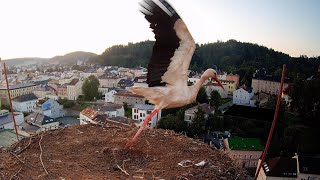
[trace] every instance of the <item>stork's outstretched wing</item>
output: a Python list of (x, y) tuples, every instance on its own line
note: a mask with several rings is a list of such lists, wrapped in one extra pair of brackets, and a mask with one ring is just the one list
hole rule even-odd
[(147, 83), (149, 84), (149, 87), (171, 85), (187, 84), (187, 73), (192, 56), (195, 48), (195, 44), (193, 39), (186, 26), (174, 9), (164, 0), (144, 0), (141, 4), (142, 8), (141, 12), (145, 14), (145, 18), (150, 22), (150, 28), (152, 28), (155, 35), (156, 42), (155, 43), (150, 61), (148, 65)]

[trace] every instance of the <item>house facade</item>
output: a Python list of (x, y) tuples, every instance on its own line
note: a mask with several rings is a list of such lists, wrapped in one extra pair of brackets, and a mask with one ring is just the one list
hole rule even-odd
[(112, 90), (108, 92), (105, 94), (105, 102), (109, 102), (114, 103), (114, 94), (118, 93), (117, 92), (116, 90)]
[[(37, 86), (33, 83), (20, 83), (22, 84), (13, 85), (9, 86), (11, 99), (12, 99), (19, 96), (27, 94), (31, 94), (36, 87)], [(7, 104), (9, 103), (8, 99), (8, 95), (7, 88), (6, 86), (1, 86), (0, 89), (0, 99), (2, 104)]]
[(212, 91), (216, 91), (220, 94), (221, 98), (227, 98), (228, 96), (229, 88), (228, 90), (228, 85), (224, 84), (226, 85), (223, 85), (224, 89), (222, 89), (220, 85), (216, 83), (208, 82), (210, 83), (208, 83), (204, 85), (206, 92), (207, 96), (210, 97), (211, 97), (211, 95)]
[[(3, 129), (14, 129), (14, 124), (13, 120), (12, 115), (8, 110), (0, 110), (0, 130)], [(17, 125), (19, 125), (23, 123), (24, 121), (24, 117), (23, 113), (19, 112), (14, 112), (14, 117)]]
[(104, 103), (106, 104), (94, 106), (93, 109), (97, 111), (98, 111), (99, 114), (103, 114), (108, 116), (106, 117), (124, 117), (125, 113), (123, 105), (116, 104), (110, 103)]
[(67, 86), (67, 95), (69, 100), (77, 100), (78, 96), (82, 94), (82, 90), (83, 80), (76, 78), (74, 78)]
[(233, 97), (233, 104), (241, 105), (245, 105), (254, 106), (255, 100), (252, 99), (254, 95), (254, 94), (251, 88), (244, 87), (240, 87), (240, 88), (235, 91), (234, 90)]
[[(267, 80), (259, 79), (254, 79), (253, 77), (252, 82), (252, 86), (254, 94), (255, 93), (262, 92), (267, 93), (273, 95), (277, 95), (279, 94), (280, 82), (276, 81)], [(288, 84), (286, 83), (284, 83), (283, 88), (284, 89), (288, 87)]]
[(215, 112), (214, 108), (209, 105), (205, 103), (201, 104), (200, 104), (190, 108), (185, 111), (184, 120), (189, 124), (191, 124), (193, 119), (195, 118), (196, 111), (197, 112), (198, 112), (198, 108), (202, 109), (205, 113), (205, 118), (207, 118), (209, 114), (214, 114)]
[(227, 85), (228, 87), (228, 94), (231, 95), (232, 95), (234, 91), (235, 91), (237, 86), (236, 85), (235, 81), (231, 80), (220, 80), (223, 85)]
[(68, 97), (67, 84), (61, 84), (63, 85), (58, 85), (57, 88), (57, 93), (59, 94), (57, 94), (59, 98), (64, 99), (66, 99)]
[[(151, 114), (155, 107), (154, 105), (140, 104), (136, 104), (132, 109), (132, 119), (138, 121), (139, 125), (139, 127), (141, 126), (144, 120), (147, 116)], [(150, 121), (147, 126), (151, 128), (153, 128), (157, 126), (157, 124), (161, 118), (161, 110), (157, 113), (159, 114), (154, 115)]]
[(36, 108), (35, 111), (40, 113), (44, 115), (54, 119), (62, 117), (64, 117), (66, 113), (64, 109), (63, 110), (63, 105), (61, 105), (56, 101), (52, 99), (48, 99), (38, 103)]
[(104, 87), (111, 88), (117, 87), (120, 80), (124, 78), (123, 77), (117, 76), (110, 76), (106, 74), (104, 74), (104, 75), (98, 78), (100, 85), (100, 87)]
[(116, 104), (120, 104), (127, 103), (129, 105), (141, 104), (145, 104), (145, 98), (142, 96), (135, 94), (132, 93), (128, 91), (121, 91), (114, 94), (114, 103)]
[(30, 124), (36, 126), (40, 127), (39, 128), (37, 131), (37, 132), (46, 131), (57, 129), (59, 128), (59, 122), (56, 120), (40, 113), (38, 112), (33, 112), (33, 113), (25, 117), (25, 121)]
[(31, 93), (32, 94), (27, 94), (19, 96), (13, 99), (12, 100), (12, 106), (15, 111), (24, 112), (32, 112), (35, 107), (38, 100), (37, 96), (35, 94)]
[(80, 112), (79, 118), (80, 120), (80, 125), (88, 124), (92, 123), (90, 124), (98, 124), (97, 122), (92, 119), (94, 119), (98, 116), (99, 112), (96, 110), (90, 107), (88, 107), (86, 108)]

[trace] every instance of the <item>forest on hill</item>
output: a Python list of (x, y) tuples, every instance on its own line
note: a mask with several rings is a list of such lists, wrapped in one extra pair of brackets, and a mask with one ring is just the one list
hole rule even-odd
[[(292, 57), (287, 54), (282, 53), (266, 47), (255, 44), (239, 42), (235, 40), (230, 40), (225, 42), (219, 41), (214, 43), (202, 44), (198, 44), (192, 59), (190, 66), (191, 70), (200, 72), (210, 67), (216, 67), (220, 70), (230, 73), (239, 74), (241, 79), (241, 83), (244, 84), (251, 85), (252, 74), (258, 69), (264, 68), (270, 75), (281, 76), (282, 64), (287, 64), (287, 72), (286, 76), (290, 78), (293, 81), (299, 79), (305, 79), (315, 74), (317, 71), (320, 64), (320, 57), (309, 57), (302, 55), (299, 57)], [(92, 60), (97, 60), (102, 65), (110, 65), (128, 67), (132, 67), (141, 66), (146, 67), (152, 52), (154, 41), (145, 41), (137, 43), (130, 43), (127, 45), (116, 45), (106, 49), (103, 53)]]

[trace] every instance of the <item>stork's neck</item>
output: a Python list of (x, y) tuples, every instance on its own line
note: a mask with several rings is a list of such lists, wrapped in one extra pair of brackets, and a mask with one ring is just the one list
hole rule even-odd
[(192, 87), (193, 94), (195, 94), (195, 98), (196, 97), (200, 89), (204, 83), (208, 78), (209, 77), (201, 76), (200, 80), (195, 83)]

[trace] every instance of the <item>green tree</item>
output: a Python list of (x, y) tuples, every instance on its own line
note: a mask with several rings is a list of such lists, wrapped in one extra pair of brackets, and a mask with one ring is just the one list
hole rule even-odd
[(198, 111), (195, 114), (195, 116), (190, 126), (189, 133), (192, 137), (193, 136), (197, 135), (198, 137), (204, 134), (205, 130), (205, 124), (206, 120), (205, 117), (205, 113), (202, 109), (198, 107)]
[(219, 91), (214, 90), (211, 92), (210, 105), (216, 107), (214, 108), (218, 108), (220, 106), (221, 102), (221, 97), (219, 93), (217, 92)]
[(84, 95), (84, 99), (88, 101), (91, 101), (95, 99), (93, 98), (98, 98), (99, 96), (98, 88), (100, 84), (98, 79), (93, 75), (92, 75), (85, 79), (85, 80), (83, 84), (82, 89)]
[(200, 103), (207, 103), (208, 102), (207, 97), (206, 91), (204, 87), (202, 86), (199, 91), (197, 95), (196, 101)]
[(167, 129), (174, 130), (174, 131), (179, 133), (180, 132), (186, 132), (187, 130), (187, 124), (185, 120), (184, 122), (184, 110), (180, 109), (176, 114), (169, 114), (166, 116), (161, 118), (161, 119), (158, 124), (159, 128), (163, 129)]

